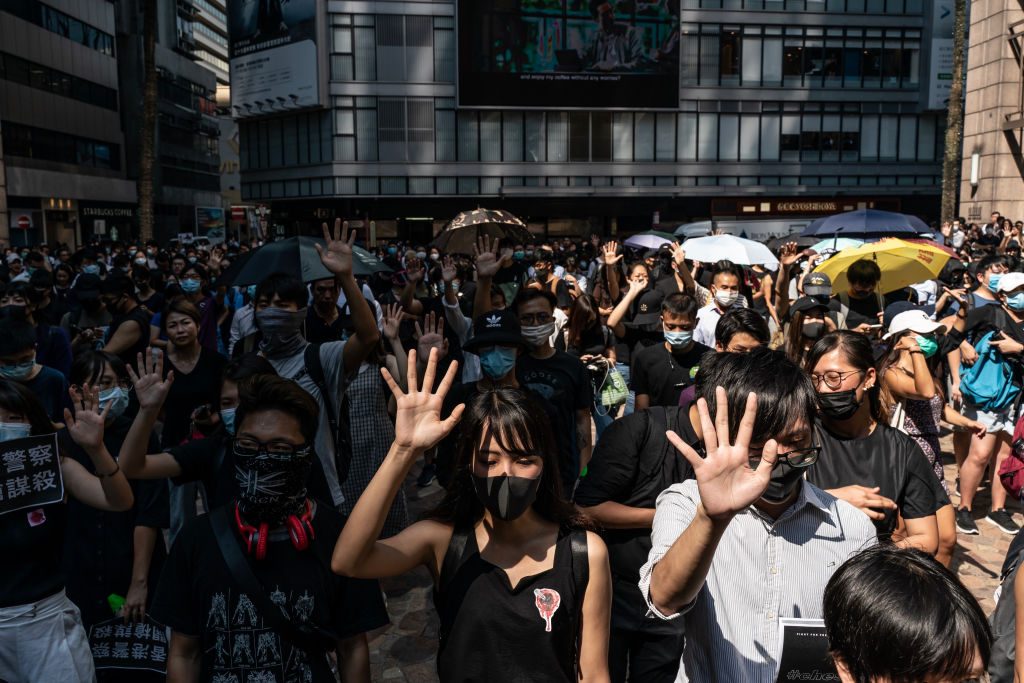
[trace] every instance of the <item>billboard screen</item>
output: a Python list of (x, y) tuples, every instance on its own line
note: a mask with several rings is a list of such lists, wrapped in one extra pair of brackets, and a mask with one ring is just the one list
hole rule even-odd
[(680, 16), (678, 0), (459, 0), (458, 5), (459, 79), (459, 106), (482, 107), (677, 108), (679, 96), (679, 56)]
[(228, 3), (230, 44), (231, 100), (234, 117), (242, 118), (320, 105), (316, 34), (317, 0), (237, 0)]

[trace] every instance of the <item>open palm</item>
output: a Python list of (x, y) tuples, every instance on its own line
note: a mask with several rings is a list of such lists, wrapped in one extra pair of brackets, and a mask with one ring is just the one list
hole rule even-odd
[(353, 245), (355, 241), (356, 230), (349, 231), (348, 222), (342, 222), (340, 218), (335, 220), (333, 238), (326, 223), (322, 224), (323, 235), (326, 246), (315, 245), (323, 265), (331, 272), (337, 276), (353, 275)]
[(702, 398), (697, 403), (701, 421), (707, 457), (702, 458), (674, 432), (667, 432), (668, 439), (690, 463), (694, 470), (703, 508), (710, 518), (727, 520), (759, 499), (767, 488), (777, 453), (777, 444), (773, 439), (765, 444), (761, 461), (756, 469), (750, 468), (749, 447), (757, 411), (757, 397), (750, 392), (734, 443), (730, 444), (727, 394), (724, 388), (718, 387), (716, 391), (716, 420), (712, 422), (707, 404)]
[[(382, 376), (390, 388), (396, 400), (395, 444), (401, 448), (423, 451), (433, 447), (452, 431), (459, 420), (464, 409), (464, 404), (458, 405), (447, 419), (441, 420), (441, 411), (445, 397), (455, 379), (458, 363), (453, 361), (435, 392), (431, 390), (435, 380), (439, 354), (435, 348), (430, 354), (423, 380), (423, 387), (420, 391), (415, 371), (410, 373), (408, 380), (409, 387), (407, 392), (403, 392), (386, 368), (381, 368)], [(415, 367), (417, 351), (411, 350), (409, 354), (409, 367)]]
[(173, 371), (167, 373), (167, 377), (163, 377), (163, 353), (155, 349), (147, 349), (145, 353), (139, 353), (137, 364), (139, 369), (138, 373), (129, 365), (127, 369), (140, 407), (144, 409), (159, 409), (166, 399), (174, 379)]
[(103, 443), (105, 420), (112, 403), (108, 403), (101, 411), (98, 398), (99, 391), (96, 387), (85, 384), (81, 388), (73, 387), (69, 390), (75, 410), (74, 414), (69, 409), (64, 410), (65, 423), (69, 434), (74, 441), (86, 451), (99, 448)]

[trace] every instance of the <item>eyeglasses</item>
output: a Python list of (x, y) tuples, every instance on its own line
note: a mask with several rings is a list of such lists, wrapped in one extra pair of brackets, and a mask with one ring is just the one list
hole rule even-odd
[(536, 314), (527, 314), (519, 316), (519, 320), (522, 325), (541, 325), (549, 323), (553, 320), (553, 316), (545, 313), (540, 313)]
[(254, 439), (242, 437), (234, 439), (233, 446), (233, 451), (236, 456), (243, 458), (253, 458), (263, 456), (278, 459), (288, 459), (296, 457), (305, 457), (311, 454), (311, 448), (307, 445), (296, 446), (282, 441), (272, 441), (268, 443), (260, 442)]
[(866, 372), (863, 370), (857, 370), (848, 372), (830, 371), (820, 374), (811, 373), (811, 378), (816, 390), (820, 387), (822, 380), (828, 388), (832, 390), (836, 390), (840, 388), (847, 377)]
[[(788, 463), (791, 467), (798, 468), (805, 468), (814, 464), (817, 460), (822, 449), (822, 446), (812, 446), (806, 448), (792, 450), (785, 453), (778, 453), (776, 457), (775, 464), (782, 463)], [(749, 457), (751, 468), (755, 468), (763, 458), (759, 455)]]

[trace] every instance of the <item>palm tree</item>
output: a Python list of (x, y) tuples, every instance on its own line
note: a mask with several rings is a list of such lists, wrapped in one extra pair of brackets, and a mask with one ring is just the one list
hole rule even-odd
[(966, 37), (966, 0), (955, 0), (955, 13), (954, 22), (952, 79), (949, 96), (943, 167), (941, 210), (941, 219), (943, 223), (953, 220), (957, 215), (957, 200), (962, 160), (963, 116), (963, 90)]
[(155, 49), (157, 26), (157, 0), (142, 0), (143, 16), (143, 53), (144, 69), (142, 123), (140, 145), (140, 162), (138, 186), (140, 232), (140, 240), (152, 240), (154, 232), (154, 176), (156, 137), (158, 85), (155, 58)]

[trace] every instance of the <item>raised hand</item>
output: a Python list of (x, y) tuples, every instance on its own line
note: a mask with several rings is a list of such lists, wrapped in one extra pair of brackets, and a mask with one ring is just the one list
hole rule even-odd
[(110, 402), (101, 410), (99, 406), (99, 392), (98, 388), (87, 383), (80, 387), (72, 386), (69, 391), (75, 410), (74, 414), (68, 409), (64, 409), (65, 424), (72, 439), (87, 452), (93, 452), (103, 447), (103, 440), (105, 420), (112, 404)]
[(400, 324), (403, 316), (403, 310), (400, 303), (394, 303), (392, 304), (385, 304), (383, 312), (383, 333), (386, 338), (390, 340), (398, 340)]
[(723, 387), (716, 387), (717, 418), (712, 422), (706, 401), (699, 399), (698, 406), (707, 456), (702, 458), (674, 432), (668, 430), (667, 437), (693, 467), (704, 511), (712, 519), (727, 521), (759, 499), (767, 488), (778, 451), (777, 441), (769, 440), (762, 449), (762, 457), (756, 469), (750, 467), (749, 446), (753, 431), (757, 410), (757, 396), (753, 393), (749, 394), (734, 444), (730, 442), (727, 392)]
[(674, 264), (678, 266), (684, 263), (686, 258), (686, 252), (682, 245), (678, 242), (673, 242), (671, 246), (672, 248), (672, 259)]
[[(400, 448), (420, 452), (430, 449), (451, 432), (460, 419), (465, 406), (460, 403), (446, 420), (441, 420), (440, 414), (444, 399), (455, 379), (458, 363), (452, 362), (436, 391), (430, 391), (435, 381), (439, 352), (433, 348), (429, 355), (423, 382), (423, 390), (419, 389), (415, 372), (410, 372), (408, 392), (403, 392), (387, 369), (382, 366), (381, 373), (396, 399), (395, 445)], [(409, 356), (410, 366), (415, 367), (417, 350), (411, 350)]]
[(906, 335), (908, 336), (901, 337), (893, 347), (894, 350), (906, 351), (911, 352), (920, 351), (920, 347), (914, 336)]
[(616, 241), (610, 241), (601, 246), (601, 259), (605, 266), (613, 266), (623, 259), (623, 254), (617, 254), (618, 244)]
[(147, 349), (145, 353), (138, 353), (138, 375), (130, 364), (127, 369), (134, 388), (135, 393), (141, 409), (159, 410), (166, 399), (174, 379), (173, 371), (168, 372), (166, 378), (163, 377), (163, 353), (157, 349)]
[(477, 245), (474, 248), (474, 253), (478, 277), (492, 278), (501, 269), (501, 263), (504, 258), (499, 258), (500, 242), (500, 238), (495, 238), (492, 243), (489, 236), (485, 235), (478, 239)]
[(353, 272), (353, 246), (357, 232), (353, 229), (350, 233), (348, 223), (336, 218), (334, 225), (333, 239), (326, 222), (322, 224), (323, 235), (326, 246), (315, 245), (318, 254), (325, 268), (337, 276), (351, 276)]
[(442, 266), (441, 275), (444, 283), (449, 284), (456, 278), (458, 272), (454, 261), (451, 256), (445, 255), (442, 260)]
[(422, 281), (425, 275), (425, 269), (422, 262), (418, 259), (412, 259), (408, 261), (406, 269), (406, 275), (409, 282), (416, 283)]
[(635, 297), (640, 295), (646, 288), (648, 282), (639, 280), (629, 280), (629, 288), (627, 292), (627, 296)]
[(415, 335), (418, 341), (417, 347), (421, 357), (428, 357), (432, 349), (436, 349), (442, 357), (447, 351), (443, 335), (444, 327), (444, 317), (438, 316), (432, 311), (425, 316), (423, 329), (417, 321), (415, 324)]
[(798, 250), (798, 246), (796, 242), (789, 242), (784, 245), (780, 253), (779, 260), (781, 265), (787, 267), (792, 265), (799, 259), (801, 255)]

